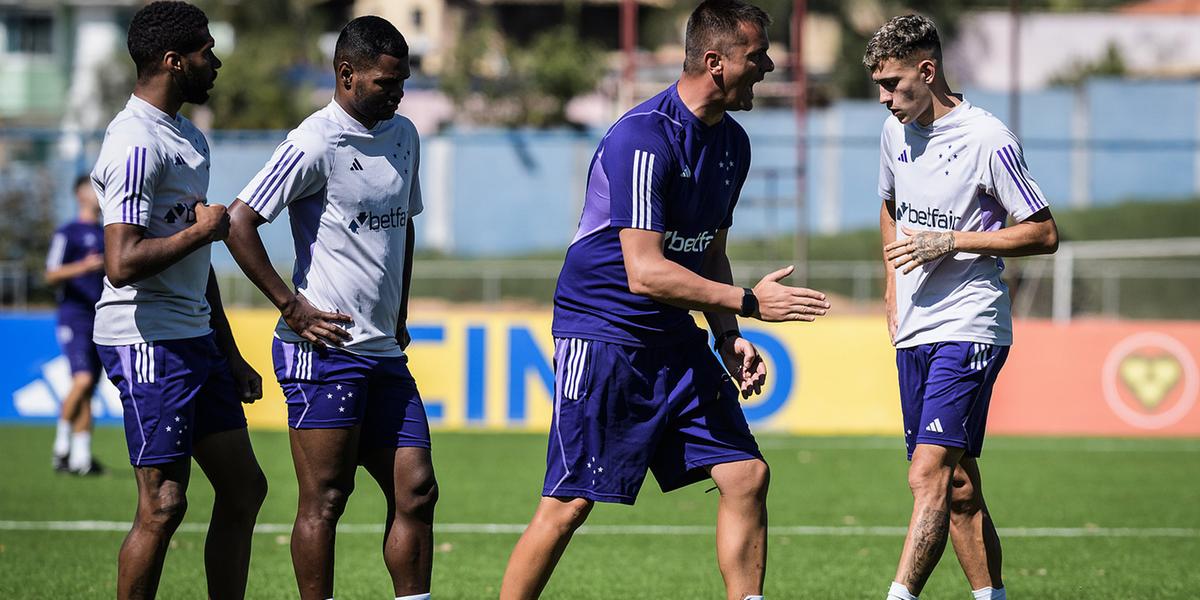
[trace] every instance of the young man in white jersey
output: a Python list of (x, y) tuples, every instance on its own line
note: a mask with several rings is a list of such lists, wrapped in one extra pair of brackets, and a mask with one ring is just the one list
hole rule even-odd
[(137, 68), (138, 79), (128, 104), (109, 125), (92, 178), (100, 201), (104, 227), (104, 288), (96, 308), (94, 339), (108, 375), (122, 396), (127, 441), (138, 487), (138, 503), (133, 525), (120, 550), (116, 596), (120, 598), (154, 598), (171, 536), (184, 517), (192, 456), (196, 460), (216, 491), (204, 554), (209, 598), (242, 598), (245, 592), (253, 526), (266, 491), (266, 482), (252, 451), (241, 404), (261, 397), (261, 377), (241, 358), (226, 320), (210, 262), (210, 243), (223, 239), (229, 227), (224, 207), (207, 203), (210, 151), (202, 133), (178, 112), (184, 103), (205, 103), (219, 67), (203, 11), (184, 2), (155, 2), (136, 12), (129, 27), (128, 48)]
[[(889, 599), (915, 600), (935, 567), (949, 537), (976, 599), (1004, 599), (999, 538), (983, 497), (978, 458), (981, 454), (991, 390), (1012, 342), (1011, 308), (1006, 286), (1001, 279), (1004, 257), (1053, 253), (1057, 247), (1057, 230), (1044, 196), (1029, 173), (1017, 138), (997, 119), (950, 90), (943, 71), (939, 34), (927, 17), (910, 15), (891, 18), (870, 40), (863, 60), (879, 90), (879, 101), (895, 116), (886, 120), (882, 134), (879, 193), (883, 201), (880, 216), (886, 271), (887, 320), (897, 359), (907, 450), (911, 462), (908, 478), (914, 501), (913, 513)], [(1009, 215), (1016, 224), (1005, 227)]]
[[(419, 182), (419, 140), (412, 122), (395, 114), (410, 72), (407, 45), (401, 34), (383, 18), (370, 16), (353, 19), (340, 33), (335, 50), (335, 99), (294, 129), (259, 174), (244, 188), (231, 208), (230, 250), (247, 275), (281, 311), (273, 348), (276, 374), (287, 398), (291, 446), (299, 487), (299, 504), (291, 541), (293, 565), (302, 599), (332, 598), (335, 527), (352, 490), (357, 465), (362, 464), (379, 484), (390, 511), (385, 524), (384, 558), (397, 597), (413, 600), (429, 598), (432, 557), (433, 510), (437, 497), (426, 414), (403, 352), (408, 343), (406, 320), (414, 236), (411, 218), (423, 210)], [(271, 266), (256, 227), (279, 216), (287, 207), (296, 249), (293, 293)]]

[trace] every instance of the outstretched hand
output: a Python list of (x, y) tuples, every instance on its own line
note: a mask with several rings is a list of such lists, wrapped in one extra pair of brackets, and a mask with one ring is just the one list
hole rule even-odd
[(793, 321), (812, 322), (816, 317), (825, 315), (830, 306), (824, 293), (806, 288), (788, 286), (778, 282), (784, 278), (792, 274), (795, 266), (788, 266), (766, 275), (753, 289), (759, 305), (759, 314), (753, 316), (761, 320), (770, 322)]
[(918, 266), (928, 263), (954, 251), (955, 247), (954, 233), (950, 231), (913, 231), (906, 227), (900, 228), (908, 237), (902, 240), (897, 240), (887, 245), (884, 249), (886, 259), (898, 270), (903, 268), (903, 273), (907, 274)]

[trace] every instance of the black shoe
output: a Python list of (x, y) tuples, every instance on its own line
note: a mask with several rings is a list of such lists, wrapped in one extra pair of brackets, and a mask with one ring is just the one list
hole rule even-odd
[(82, 469), (75, 470), (71, 470), (71, 473), (78, 476), (98, 476), (106, 473), (106, 469), (97, 461), (93, 459), (90, 465)]
[(66, 455), (55, 455), (52, 461), (52, 465), (55, 472), (65, 473), (70, 471), (69, 467), (68, 456)]

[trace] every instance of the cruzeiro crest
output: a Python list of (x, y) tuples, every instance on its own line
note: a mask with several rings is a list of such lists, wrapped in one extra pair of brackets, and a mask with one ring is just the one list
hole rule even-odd
[(1130, 336), (1114, 346), (1105, 361), (1102, 377), (1105, 400), (1116, 415), (1129, 424), (1146, 429), (1159, 429), (1179, 422), (1195, 405), (1200, 387), (1200, 378), (1194, 358), (1186, 346), (1171, 336), (1154, 332), (1144, 332)]

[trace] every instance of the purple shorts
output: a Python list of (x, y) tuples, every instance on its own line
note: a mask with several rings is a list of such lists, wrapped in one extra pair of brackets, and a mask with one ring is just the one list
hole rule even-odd
[(68, 360), (72, 374), (84, 372), (89, 373), (95, 378), (99, 377), (101, 366), (100, 359), (93, 339), (93, 315), (74, 315), (60, 314), (56, 331), (57, 338), (63, 353)]
[(633, 504), (648, 470), (652, 471), (664, 493), (709, 478), (705, 467), (722, 463), (763, 458), (739, 404), (738, 391), (709, 347), (705, 336), (698, 331), (696, 338), (666, 347), (643, 348), (572, 338), (555, 340), (555, 395), (543, 496)]
[(907, 453), (910, 460), (917, 444), (928, 444), (965, 449), (968, 456), (979, 457), (982, 449), (992, 388), (1009, 352), (1009, 347), (972, 342), (942, 342), (897, 349), (897, 364)]
[(193, 442), (213, 433), (245, 428), (246, 421), (235, 383), (226, 360), (217, 348), (213, 336), (209, 334), (198, 338), (160, 341), (118, 346), (96, 346), (109, 377), (120, 393), (131, 464), (138, 466), (169, 463), (192, 456)]
[(415, 381), (408, 368), (406, 356), (384, 357), (359, 355), (335, 348), (316, 346), (306, 342), (292, 343), (274, 339), (272, 351), (276, 375), (286, 397), (289, 426), (296, 429), (329, 428), (346, 428), (362, 424), (360, 446), (368, 448), (431, 447), (428, 421)]

